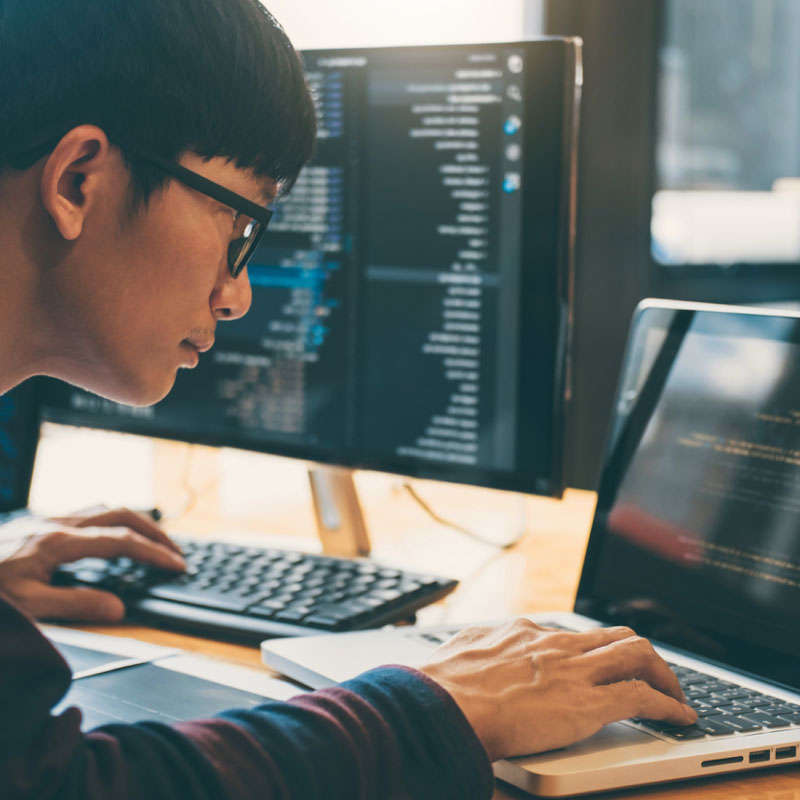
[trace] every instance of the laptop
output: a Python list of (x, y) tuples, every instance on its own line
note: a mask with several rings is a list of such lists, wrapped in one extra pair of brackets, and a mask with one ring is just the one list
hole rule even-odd
[[(800, 315), (790, 312), (649, 300), (639, 305), (633, 319), (610, 426), (598, 490), (598, 501), (573, 613), (531, 614), (535, 622), (579, 630), (622, 623), (649, 637), (676, 672), (699, 716), (695, 726), (681, 729), (637, 719), (610, 724), (590, 738), (564, 749), (499, 761), (494, 766), (497, 777), (539, 796), (558, 797), (800, 762), (800, 372)], [(376, 631), (265, 641), (261, 649), (266, 665), (317, 689), (384, 663), (422, 665), (439, 642), (456, 631), (450, 628), (388, 628)]]

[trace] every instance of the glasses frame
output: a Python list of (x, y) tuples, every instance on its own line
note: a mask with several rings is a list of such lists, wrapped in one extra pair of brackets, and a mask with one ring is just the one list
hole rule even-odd
[[(151, 163), (176, 178), (186, 186), (211, 198), (252, 219), (255, 225), (250, 234), (233, 240), (228, 244), (228, 267), (232, 276), (236, 279), (246, 265), (256, 248), (273, 215), (272, 210), (259, 205), (215, 182), (177, 163), (144, 148), (125, 146), (124, 150), (135, 156)], [(17, 169), (27, 169), (54, 148), (61, 137), (55, 137), (11, 159), (10, 164)]]
[(210, 197), (240, 213), (251, 218), (257, 225), (249, 235), (232, 240), (228, 247), (228, 264), (231, 275), (236, 279), (254, 252), (273, 215), (273, 210), (261, 206), (209, 179), (175, 162), (164, 158), (157, 154), (140, 147), (127, 147), (130, 153), (152, 163), (178, 179), (186, 186)]

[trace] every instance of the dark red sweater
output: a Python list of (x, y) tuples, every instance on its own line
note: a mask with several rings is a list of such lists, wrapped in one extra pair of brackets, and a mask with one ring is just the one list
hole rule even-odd
[(214, 718), (170, 725), (155, 722), (104, 726), (84, 735), (80, 730), (81, 712), (74, 707), (55, 717), (49, 711), (65, 694), (72, 679), (65, 661), (27, 617), (0, 596), (0, 800), (95, 800), (102, 797), (117, 800), (245, 800), (289, 800), (354, 800), (404, 798), (479, 800), (491, 797), (494, 782), (486, 752), (454, 701), (442, 688), (417, 671), (396, 667), (375, 669), (341, 686), (298, 697), (286, 703), (270, 702), (253, 709), (228, 711)]

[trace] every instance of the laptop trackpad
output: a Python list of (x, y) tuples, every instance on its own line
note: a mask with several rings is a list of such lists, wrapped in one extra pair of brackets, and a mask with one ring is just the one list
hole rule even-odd
[(590, 737), (570, 746), (530, 756), (523, 756), (508, 760), (516, 763), (524, 762), (528, 765), (538, 762), (555, 762), (565, 759), (575, 759), (576, 757), (597, 755), (609, 750), (625, 748), (627, 754), (632, 752), (626, 748), (631, 748), (636, 750), (665, 744), (659, 738), (639, 729), (623, 723), (614, 723), (604, 727), (599, 731)]
[(585, 752), (595, 752), (617, 747), (641, 744), (650, 744), (660, 739), (642, 730), (623, 723), (615, 723), (605, 726), (592, 736), (565, 749), (573, 754)]

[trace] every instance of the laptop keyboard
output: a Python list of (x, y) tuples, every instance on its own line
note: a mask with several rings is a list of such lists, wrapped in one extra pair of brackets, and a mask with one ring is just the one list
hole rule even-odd
[(92, 558), (61, 566), (54, 577), (54, 583), (87, 585), (109, 590), (121, 596), (129, 610), (175, 627), (199, 628), (208, 633), (218, 633), (259, 640), (268, 637), (363, 629), (411, 618), (417, 609), (434, 601), (456, 588), (457, 581), (385, 567), (364, 559), (346, 559), (294, 551), (238, 546), (226, 543), (197, 540), (176, 540), (183, 552), (188, 567), (185, 574), (175, 575), (123, 558), (108, 560)]
[(634, 720), (640, 725), (676, 740), (692, 740), (712, 736), (720, 736), (800, 726), (800, 706), (737, 684), (729, 681), (723, 680), (684, 666), (670, 664), (678, 677), (687, 699), (687, 703), (697, 711), (698, 719), (695, 724), (685, 727), (676, 727), (664, 722), (641, 719)]

